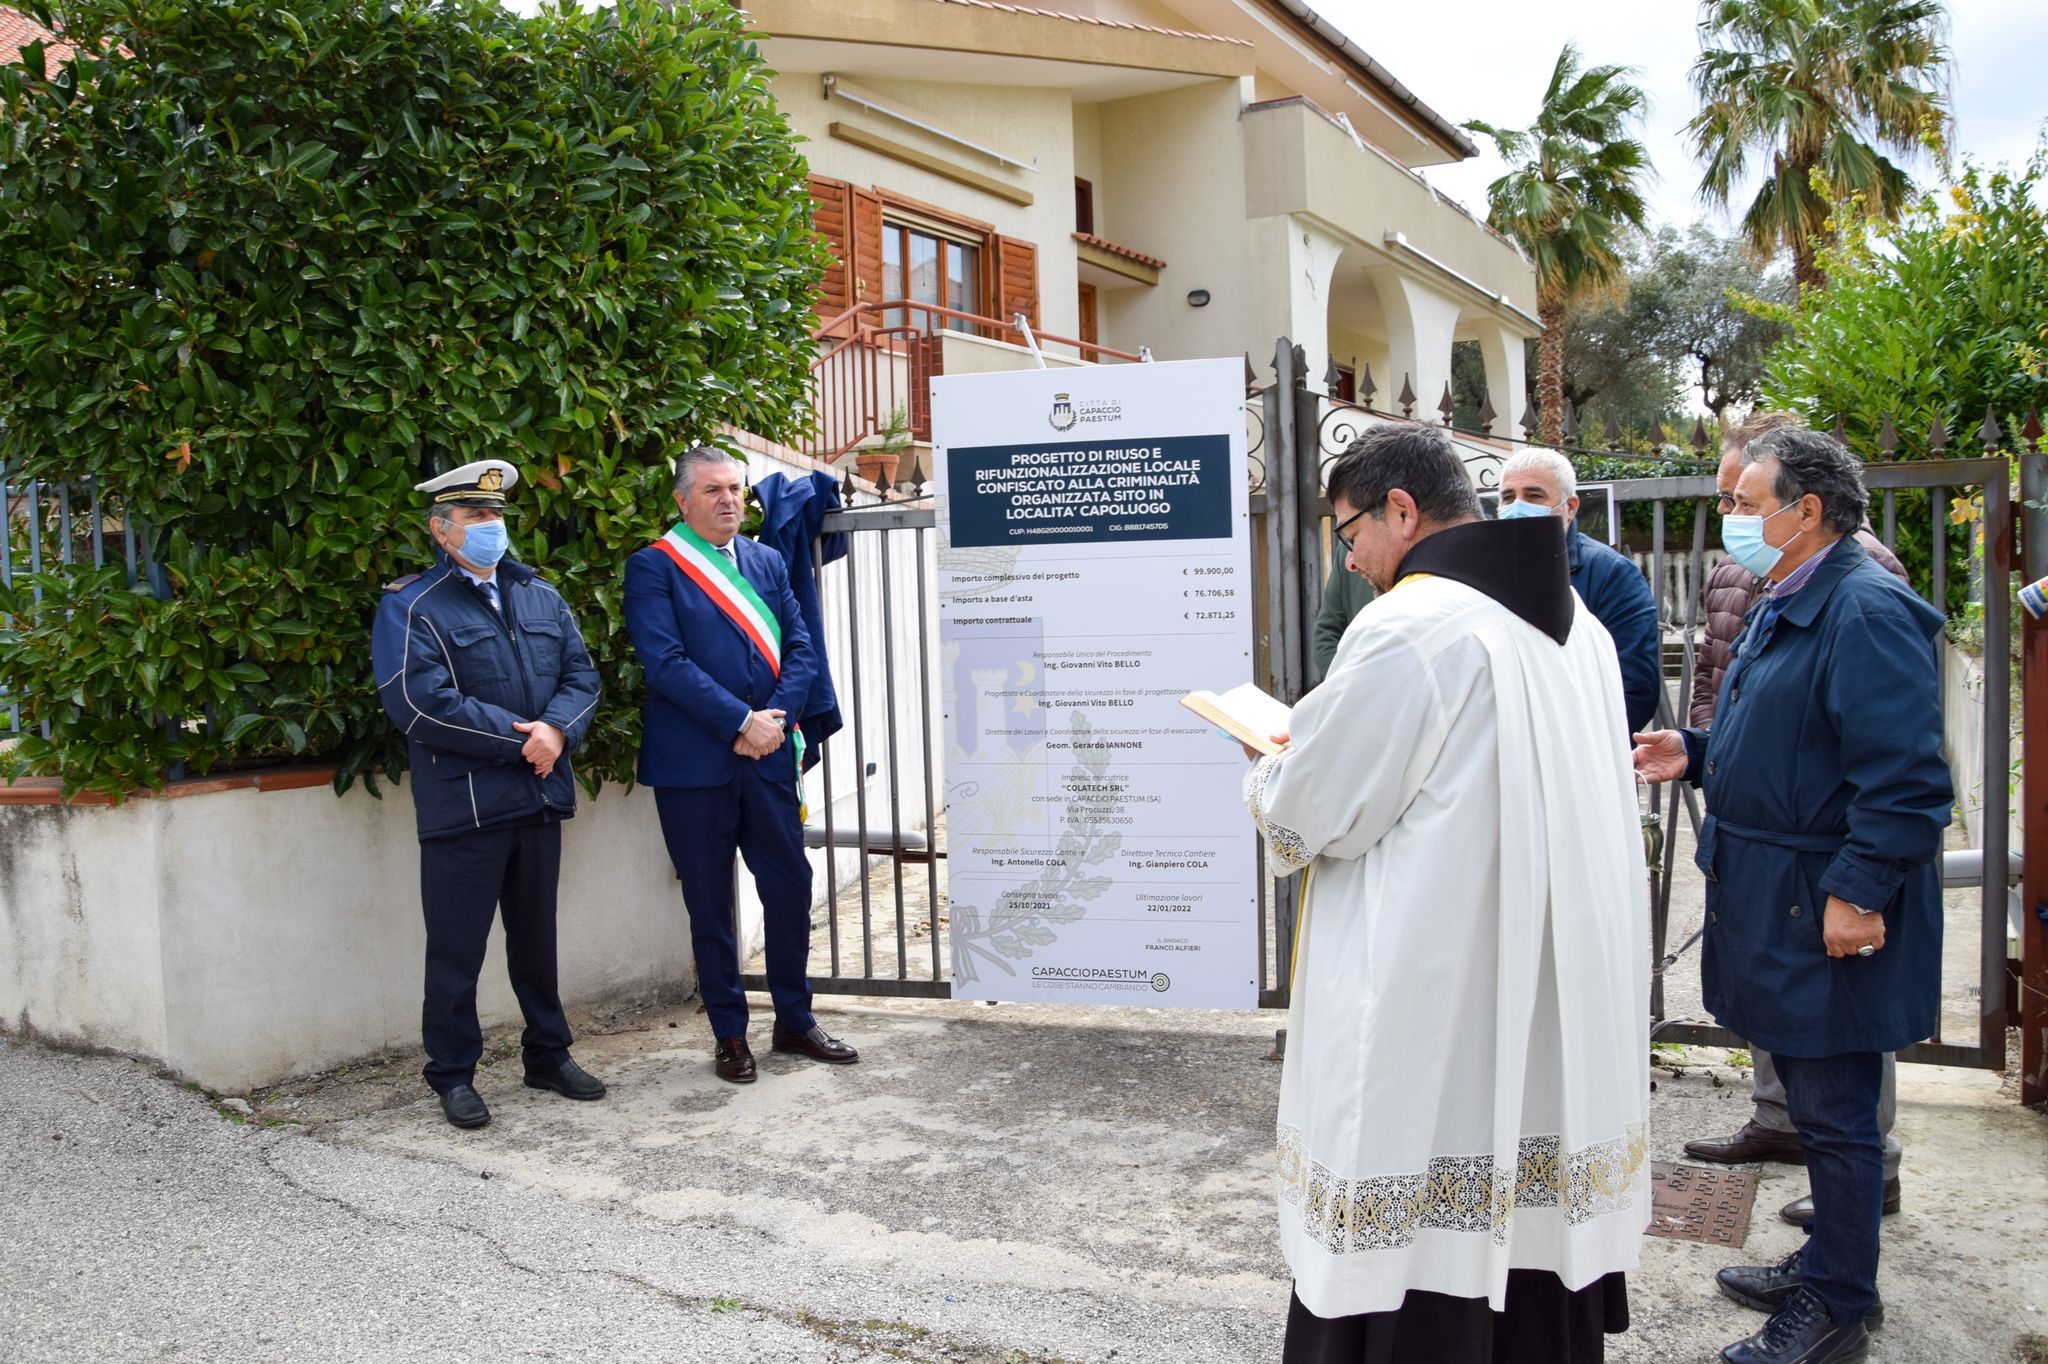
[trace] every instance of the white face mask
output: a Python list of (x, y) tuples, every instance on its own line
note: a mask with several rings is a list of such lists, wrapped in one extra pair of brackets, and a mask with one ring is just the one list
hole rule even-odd
[(1564, 508), (1523, 500), (1503, 505), (1498, 511), (1497, 519), (1503, 520), (1562, 514)]

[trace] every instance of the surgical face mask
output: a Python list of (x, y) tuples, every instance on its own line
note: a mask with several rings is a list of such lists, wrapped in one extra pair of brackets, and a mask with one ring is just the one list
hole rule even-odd
[(481, 570), (492, 569), (506, 553), (508, 546), (508, 536), (502, 519), (467, 524), (464, 528), (464, 539), (457, 551), (464, 560)]
[(1503, 520), (1555, 515), (1561, 510), (1548, 504), (1522, 500), (1502, 505), (1497, 514), (1497, 519)]
[[(1721, 536), (1725, 550), (1745, 570), (1759, 577), (1767, 576), (1782, 558), (1783, 547), (1770, 545), (1765, 540), (1763, 527), (1767, 521), (1800, 505), (1796, 502), (1782, 507), (1768, 515), (1730, 515), (1723, 518)], [(1786, 541), (1787, 547), (1802, 534), (1803, 530)]]

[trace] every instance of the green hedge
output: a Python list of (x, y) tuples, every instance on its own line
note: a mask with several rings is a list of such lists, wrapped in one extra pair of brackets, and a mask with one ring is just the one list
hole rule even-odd
[(424, 564), (430, 553), (412, 485), (426, 474), (489, 455), (521, 468), (513, 552), (557, 582), (583, 625), (608, 693), (577, 764), (587, 784), (630, 777), (640, 681), (620, 624), (622, 559), (670, 521), (667, 454), (730, 423), (775, 438), (802, 425), (811, 299), (826, 259), (811, 230), (803, 167), (736, 10), (722, 0), (630, 1), (615, 11), (516, 17), (485, 1), (99, 2), (28, 10), (103, 59), (43, 68), (39, 47), (0, 73), (0, 460), (12, 478), (95, 479), (121, 515), (148, 525), (172, 590), (162, 601), (115, 571), (20, 575), (0, 604), (0, 680), (21, 704), (24, 738), (6, 759), (17, 773), (60, 774), (68, 789), (158, 785), (174, 766), (194, 774), (297, 757), (338, 763), (337, 787), (405, 762), (369, 678), (368, 628), (384, 582)]

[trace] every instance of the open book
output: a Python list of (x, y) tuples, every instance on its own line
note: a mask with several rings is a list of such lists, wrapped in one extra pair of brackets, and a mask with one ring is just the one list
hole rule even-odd
[(1193, 691), (1182, 698), (1180, 704), (1233, 738), (1267, 755), (1283, 751), (1269, 736), (1291, 732), (1291, 709), (1253, 683), (1247, 683), (1220, 694), (1205, 690)]

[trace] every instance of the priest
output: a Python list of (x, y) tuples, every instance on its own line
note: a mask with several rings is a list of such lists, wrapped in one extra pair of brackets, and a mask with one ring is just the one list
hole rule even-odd
[(1571, 590), (1563, 526), (1555, 517), (1487, 523), (1450, 441), (1434, 427), (1388, 424), (1367, 434), (1331, 467), (1328, 489), (1344, 563), (1380, 593), (1347, 628), (1324, 682), (1295, 709), (1285, 751), (1254, 762), (1245, 796), (1278, 875), (1306, 869), (1291, 968), (1292, 1002), (1277, 1125), (1281, 1243), (1294, 1279), (1285, 1364), (1466, 1364), (1470, 1361), (1589, 1364), (1629, 1322), (1625, 1286), (1647, 1219), (1648, 901), (1618, 666), (1612, 639)]

